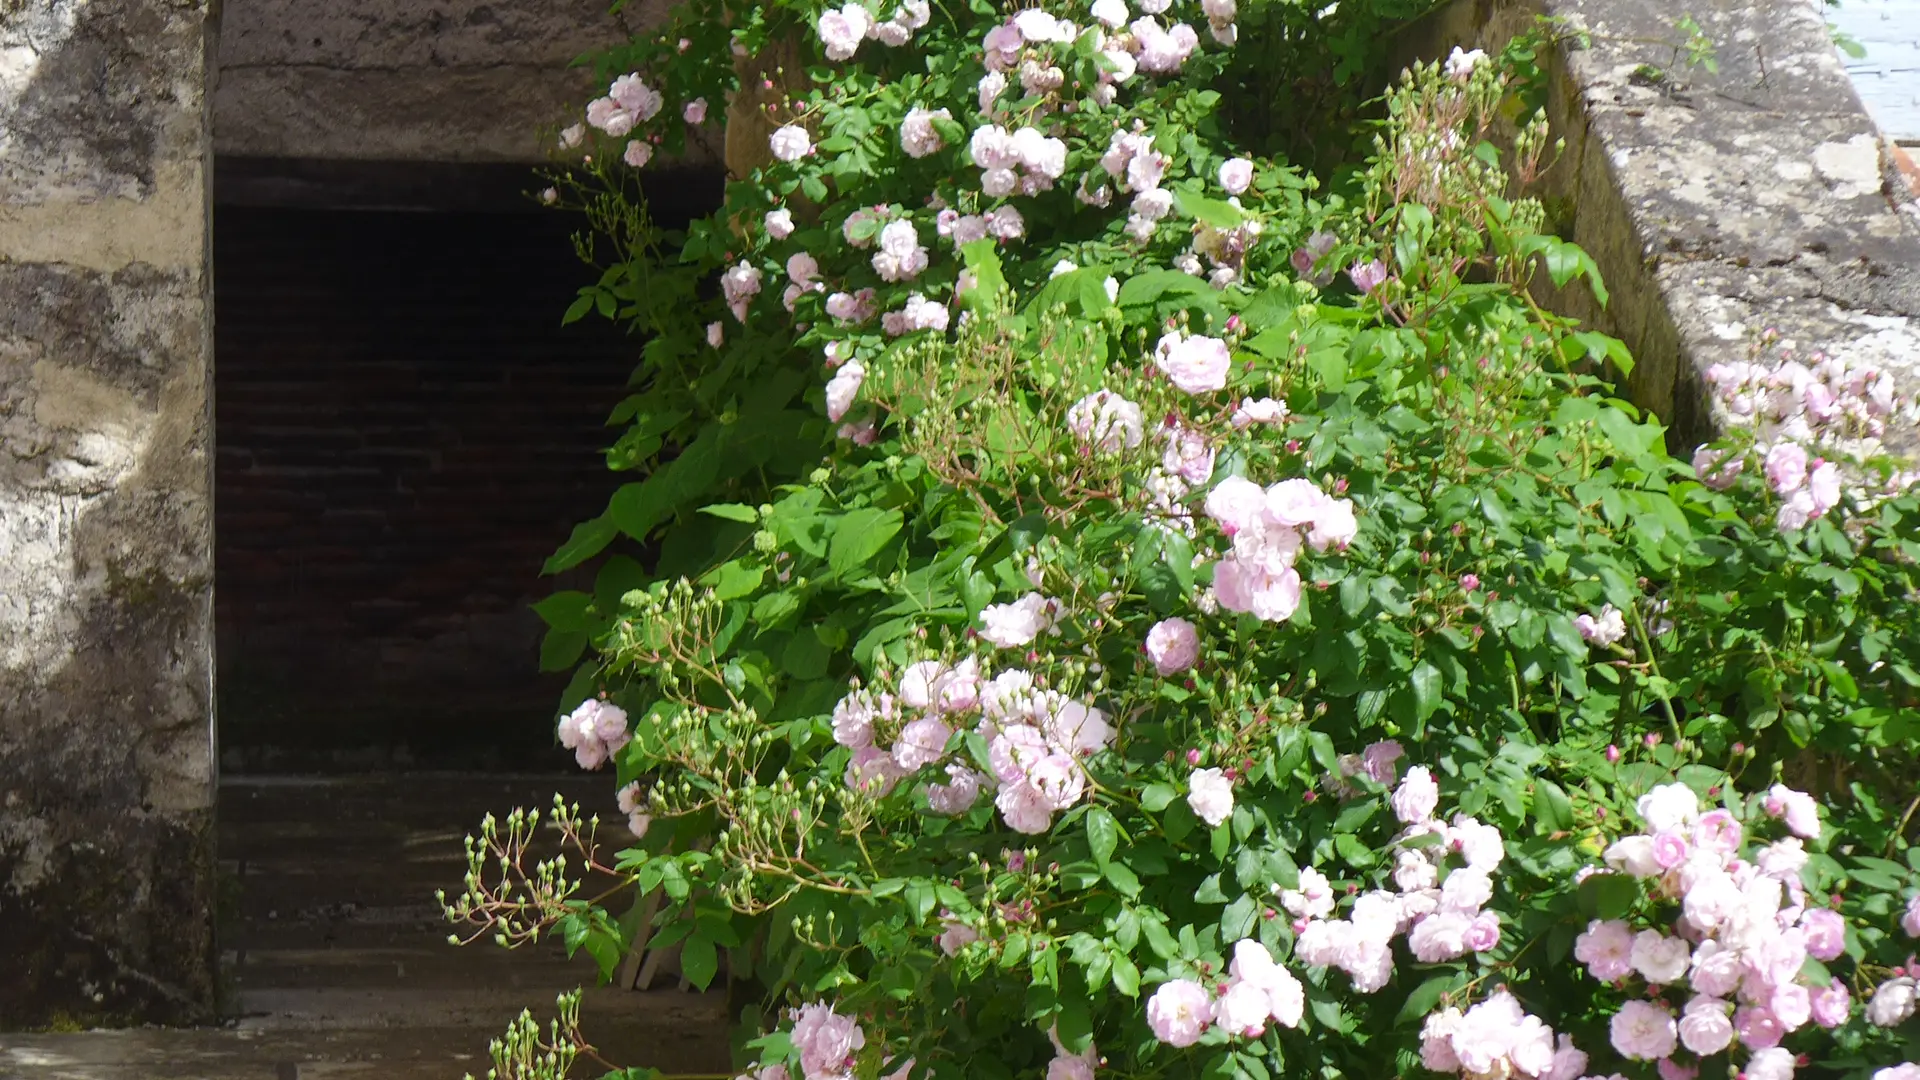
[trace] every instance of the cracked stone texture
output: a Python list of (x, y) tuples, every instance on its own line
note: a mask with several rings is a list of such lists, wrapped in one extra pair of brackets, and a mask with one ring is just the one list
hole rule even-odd
[[(1863, 107), (1828, 36), (1822, 8), (1806, 0), (1766, 0), (1693, 12), (1715, 47), (1718, 73), (1687, 65), (1673, 6), (1650, 0), (1459, 0), (1428, 22), (1418, 35), (1433, 56), (1460, 42), (1493, 49), (1544, 14), (1587, 31), (1588, 41), (1565, 40), (1549, 59), (1548, 114), (1567, 151), (1546, 179), (1545, 195), (1558, 227), (1596, 258), (1613, 298), (1602, 312), (1582, 285), (1550, 293), (1553, 306), (1621, 337), (1637, 356), (1629, 391), (1677, 429), (1671, 447), (1682, 454), (1715, 428), (1699, 374), (1716, 361), (1744, 358), (1761, 329), (1777, 327), (1787, 348), (1853, 356), (1892, 371), (1903, 393), (1920, 392), (1920, 209)], [(1887, 449), (1920, 459), (1920, 430), (1889, 431)]]
[(548, 158), (553, 132), (574, 120), (595, 89), (590, 67), (569, 68), (573, 61), (660, 23), (668, 0), (644, 0), (610, 16), (608, 0), (548, 0), (535, 4), (451, 0), (226, 0), (221, 17), (218, 82), (213, 105), (216, 153), (232, 157), (470, 162), (537, 162)]
[(0, 6), (0, 949), (9, 973), (0, 983), (0, 1027), (208, 1019), (213, 1008), (210, 435), (208, 381), (210, 315), (206, 244), (207, 127), (203, 92), (210, 21), (205, 3), (188, 0), (34, 0)]

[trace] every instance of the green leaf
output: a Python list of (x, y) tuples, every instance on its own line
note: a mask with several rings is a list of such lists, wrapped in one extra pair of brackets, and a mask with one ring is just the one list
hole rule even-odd
[(1192, 191), (1175, 190), (1176, 201), (1183, 214), (1218, 230), (1226, 231), (1238, 228), (1244, 221), (1245, 215), (1229, 203), (1209, 198)]
[(1578, 886), (1578, 898), (1582, 912), (1590, 917), (1611, 920), (1626, 916), (1640, 896), (1640, 886), (1633, 878), (1621, 873), (1602, 872), (1590, 875)]
[(1118, 825), (1111, 813), (1104, 808), (1096, 806), (1090, 809), (1086, 817), (1086, 827), (1090, 848), (1096, 863), (1104, 869), (1108, 866), (1118, 843)]
[(1424, 1022), (1425, 1017), (1432, 1012), (1442, 998), (1465, 978), (1455, 971), (1429, 977), (1408, 994), (1395, 1020), (1396, 1025)]
[(1575, 822), (1571, 801), (1565, 790), (1551, 780), (1542, 779), (1535, 781), (1533, 805), (1536, 818), (1548, 832), (1558, 832), (1573, 829)]
[(1147, 786), (1140, 795), (1142, 809), (1156, 813), (1162, 811), (1178, 797), (1177, 790), (1169, 784), (1155, 783)]
[(531, 606), (551, 629), (566, 631), (587, 629), (593, 597), (583, 592), (570, 590), (554, 593)]
[(1131, 898), (1139, 894), (1141, 886), (1138, 878), (1132, 870), (1123, 863), (1117, 862), (1108, 862), (1103, 868), (1103, 873), (1110, 884), (1124, 895)]
[(682, 973), (696, 988), (705, 991), (712, 982), (718, 972), (718, 958), (715, 943), (702, 933), (696, 932), (687, 938), (682, 945), (680, 959)]
[(1441, 672), (1431, 663), (1423, 659), (1414, 668), (1410, 676), (1410, 683), (1413, 693), (1416, 718), (1424, 722), (1436, 712), (1442, 701)]
[(851, 511), (842, 517), (834, 532), (829, 549), (829, 564), (835, 574), (844, 577), (863, 568), (900, 531), (903, 522), (901, 512), (867, 507)]
[(575, 525), (567, 541), (546, 560), (542, 568), (542, 574), (556, 574), (580, 564), (600, 553), (620, 532), (608, 513)]
[(705, 579), (713, 586), (716, 598), (723, 601), (750, 595), (758, 589), (764, 577), (765, 567), (755, 564), (749, 564), (739, 560), (733, 560), (722, 565)]
[(725, 503), (721, 504), (712, 504), (701, 508), (701, 513), (733, 521), (752, 524), (759, 520), (759, 513), (755, 508), (735, 503)]
[(542, 641), (540, 652), (540, 670), (550, 672), (567, 670), (577, 663), (590, 642), (589, 635), (583, 631), (573, 631), (549, 630)]
[(1112, 978), (1115, 988), (1128, 997), (1138, 997), (1140, 983), (1140, 972), (1132, 960), (1126, 956), (1117, 952), (1112, 955)]

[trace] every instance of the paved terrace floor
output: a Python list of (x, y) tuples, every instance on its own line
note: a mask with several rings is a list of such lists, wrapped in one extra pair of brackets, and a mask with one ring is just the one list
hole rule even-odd
[[(223, 975), (233, 1018), (219, 1028), (0, 1035), (0, 1079), (39, 1080), (448, 1080), (487, 1075), (486, 1043), (525, 1007), (544, 1019), (556, 994), (592, 980), (591, 962), (569, 962), (557, 943), (508, 951), (491, 946), (451, 947), (433, 895), (435, 888), (457, 889), (465, 870), (460, 841), (486, 812), (549, 806), (556, 789), (602, 818), (603, 830), (622, 827), (607, 777), (392, 776), (336, 779), (234, 778), (223, 783), (220, 798)], [(723, 995), (682, 992), (663, 977), (665, 989), (640, 993), (603, 988), (589, 991), (581, 1011), (586, 1034), (613, 1060), (683, 1074), (727, 1071)]]

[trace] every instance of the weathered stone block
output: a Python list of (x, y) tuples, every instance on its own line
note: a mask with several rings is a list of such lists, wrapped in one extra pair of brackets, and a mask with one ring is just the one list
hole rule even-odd
[[(1745, 357), (1763, 328), (1779, 329), (1785, 346), (1802, 355), (1817, 350), (1871, 362), (1891, 372), (1904, 393), (1920, 393), (1920, 210), (1858, 99), (1828, 35), (1822, 7), (1806, 0), (1771, 0), (1695, 12), (1715, 52), (1718, 72), (1687, 66), (1677, 10), (1656, 0), (1461, 0), (1436, 14), (1415, 36), (1428, 56), (1458, 44), (1496, 48), (1544, 15), (1556, 21), (1562, 37), (1546, 59), (1549, 119), (1567, 150), (1546, 178), (1544, 194), (1561, 232), (1593, 254), (1613, 295), (1603, 311), (1581, 285), (1547, 293), (1553, 306), (1621, 337), (1637, 356), (1629, 390), (1677, 430), (1671, 447), (1683, 453), (1714, 428), (1700, 376), (1713, 363)], [(1920, 457), (1920, 431), (1889, 431), (1887, 449)]]
[(197, 1022), (213, 1015), (210, 438), (205, 85), (210, 24), (205, 4), (180, 0), (33, 0), (0, 13), (0, 952), (11, 968), (0, 988), (0, 1028), (74, 1022)]
[(479, 0), (226, 0), (222, 17), (218, 87), (214, 101), (216, 150), (223, 157), (525, 163), (545, 160), (553, 146), (543, 135), (575, 120), (593, 90), (590, 71), (568, 66), (579, 57), (618, 44), (660, 22), (668, 0), (641, 0), (610, 16), (610, 0), (556, 0), (528, 5)]

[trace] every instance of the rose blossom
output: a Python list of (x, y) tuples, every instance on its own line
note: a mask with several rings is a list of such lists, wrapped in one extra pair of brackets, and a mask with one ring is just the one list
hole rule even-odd
[(1845, 1023), (1850, 1013), (1851, 997), (1845, 984), (1835, 977), (1828, 986), (1814, 991), (1810, 1003), (1812, 1020), (1824, 1028), (1833, 1028)]
[(1251, 183), (1254, 171), (1253, 163), (1249, 159), (1241, 158), (1234, 158), (1223, 163), (1219, 170), (1219, 180), (1222, 187), (1231, 195), (1239, 195), (1245, 192)]
[(792, 162), (807, 155), (812, 148), (810, 136), (805, 129), (796, 125), (786, 125), (775, 130), (769, 137), (769, 147), (774, 157), (781, 162)]
[(980, 636), (996, 646), (1007, 648), (1029, 644), (1052, 625), (1052, 616), (1058, 602), (1047, 599), (1037, 592), (1033, 592), (1012, 603), (991, 605), (983, 609), (980, 615), (981, 627)]
[(1746, 1080), (1792, 1080), (1795, 1070), (1795, 1055), (1787, 1050), (1775, 1047), (1761, 1050), (1753, 1055), (1749, 1060), (1743, 1074)]
[(1190, 792), (1187, 801), (1197, 816), (1210, 827), (1218, 827), (1226, 821), (1233, 811), (1234, 801), (1231, 781), (1217, 768), (1196, 769), (1189, 777)]
[(1691, 954), (1690, 947), (1684, 939), (1667, 937), (1654, 930), (1645, 930), (1636, 936), (1630, 952), (1630, 963), (1651, 984), (1666, 984), (1678, 981), (1687, 972)]
[(807, 1080), (826, 1080), (846, 1074), (855, 1052), (865, 1046), (864, 1033), (853, 1018), (838, 1015), (831, 1007), (821, 1002), (800, 1007), (791, 1034), (792, 1045), (799, 1051), (803, 1074)]
[(1158, 674), (1166, 677), (1192, 668), (1197, 661), (1199, 645), (1196, 626), (1184, 619), (1176, 617), (1160, 621), (1150, 629), (1145, 641), (1145, 649)]
[(826, 11), (820, 15), (816, 27), (829, 60), (839, 61), (851, 58), (872, 27), (872, 15), (858, 3), (851, 2), (838, 9)]
[(1893, 1027), (1903, 1022), (1914, 1014), (1916, 1006), (1915, 993), (1915, 981), (1908, 977), (1899, 977), (1881, 984), (1874, 992), (1867, 1005), (1867, 1017), (1870, 1023), (1880, 1027)]
[(1776, 783), (1768, 792), (1762, 806), (1771, 817), (1784, 818), (1789, 830), (1798, 836), (1808, 839), (1817, 839), (1821, 833), (1817, 802), (1810, 795)]
[(970, 944), (980, 939), (979, 931), (955, 919), (947, 918), (943, 920), (943, 929), (938, 938), (938, 945), (947, 956), (953, 956)]
[(1430, 820), (1438, 804), (1439, 790), (1427, 766), (1413, 766), (1390, 799), (1397, 818), (1404, 824), (1414, 824)]
[(1224, 340), (1198, 335), (1184, 338), (1177, 332), (1170, 332), (1160, 339), (1155, 352), (1155, 365), (1181, 390), (1190, 394), (1208, 393), (1224, 388), (1231, 365), (1231, 357)]
[(901, 124), (900, 139), (903, 149), (911, 158), (923, 158), (943, 148), (944, 143), (934, 122), (940, 119), (951, 120), (951, 114), (948, 109), (929, 110), (916, 106), (908, 112)]
[(829, 418), (835, 422), (840, 421), (850, 409), (863, 382), (866, 373), (862, 364), (856, 360), (847, 362), (838, 368), (826, 388), (826, 396)]
[(1701, 1056), (1711, 1055), (1724, 1049), (1732, 1042), (1734, 1035), (1727, 1002), (1713, 997), (1699, 996), (1689, 1001), (1678, 1024), (1679, 1040), (1692, 1052)]
[(1609, 646), (1623, 639), (1627, 633), (1623, 614), (1609, 603), (1602, 609), (1598, 617), (1584, 613), (1576, 617), (1574, 622), (1582, 638), (1593, 645)]
[(1838, 913), (1826, 908), (1809, 908), (1801, 916), (1799, 921), (1803, 931), (1808, 953), (1816, 959), (1824, 962), (1834, 960), (1845, 950), (1845, 922)]
[(1146, 1015), (1151, 1030), (1159, 1040), (1175, 1047), (1191, 1046), (1199, 1039), (1213, 1019), (1213, 1007), (1206, 989), (1198, 983), (1188, 980), (1175, 980), (1158, 987), (1146, 1006)]
[(1673, 1016), (1669, 1011), (1647, 1001), (1631, 1000), (1623, 1003), (1610, 1022), (1610, 1039), (1613, 1046), (1622, 1056), (1636, 1060), (1656, 1060), (1671, 1055), (1676, 1046), (1677, 1026)]
[(1623, 978), (1632, 970), (1632, 956), (1635, 940), (1629, 924), (1619, 920), (1592, 920), (1586, 931), (1575, 937), (1574, 958), (1587, 965), (1593, 978), (1608, 982)]
[(781, 207), (767, 213), (764, 217), (764, 227), (771, 238), (775, 240), (783, 240), (794, 231), (795, 225), (791, 211), (787, 208)]
[(1920, 893), (1909, 899), (1901, 919), (1901, 928), (1911, 937), (1920, 937)]

